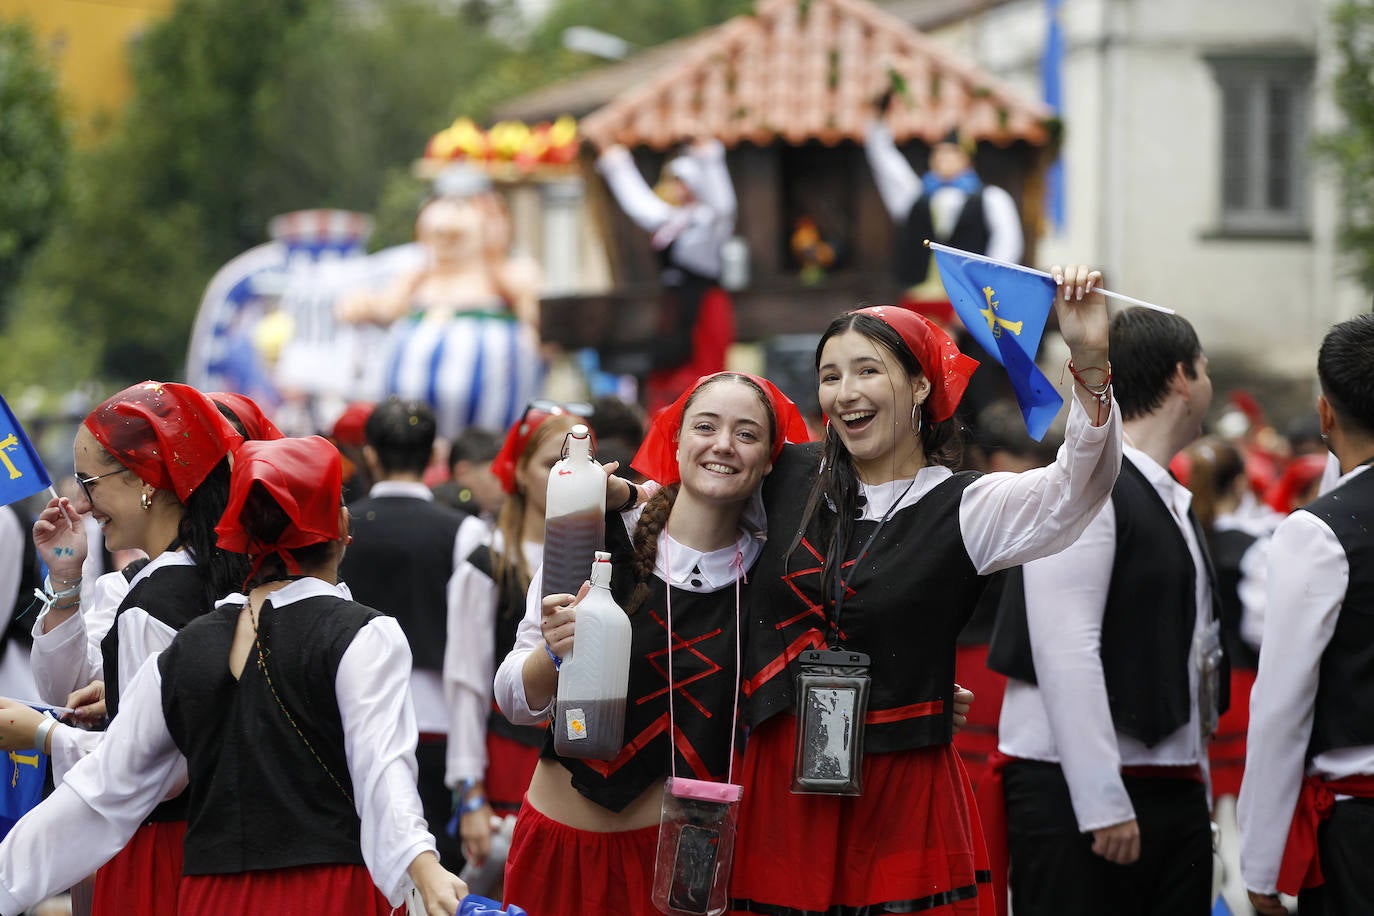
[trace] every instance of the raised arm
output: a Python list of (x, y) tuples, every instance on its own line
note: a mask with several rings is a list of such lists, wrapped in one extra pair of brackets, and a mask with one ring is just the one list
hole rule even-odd
[(905, 221), (922, 192), (922, 185), (919, 177), (909, 162), (897, 147), (889, 129), (881, 121), (873, 120), (865, 128), (864, 150), (876, 186), (885, 207), (893, 221)]
[(598, 157), (597, 168), (603, 177), (620, 207), (632, 221), (648, 232), (654, 232), (673, 216), (674, 208), (657, 196), (641, 175), (628, 150), (619, 145), (609, 147)]

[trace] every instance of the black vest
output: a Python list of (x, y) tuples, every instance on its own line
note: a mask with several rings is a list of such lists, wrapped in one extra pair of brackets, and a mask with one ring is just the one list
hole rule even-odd
[(359, 821), (354, 804), (334, 681), (343, 655), (360, 629), (379, 614), (371, 609), (331, 595), (298, 600), (279, 610), (265, 602), (259, 616), (259, 632), (271, 680), (269, 687), (253, 647), (237, 683), (229, 672), (228, 660), (241, 607), (225, 605), (187, 626), (160, 657), (163, 709), (170, 735), (188, 762), (189, 784), (183, 796), (190, 802), (183, 871), (187, 874), (221, 874), (319, 864), (362, 864)]
[(1298, 511), (1310, 511), (1330, 527), (1346, 553), (1349, 579), (1334, 633), (1321, 658), (1312, 734), (1308, 749), (1308, 759), (1331, 749), (1374, 745), (1374, 718), (1369, 714), (1374, 705), (1374, 532), (1374, 469), (1367, 470)]
[[(672, 679), (676, 688), (673, 704), (677, 733), (670, 752), (667, 665), (668, 636), (665, 598), (668, 586), (654, 575), (649, 581), (650, 594), (630, 618), (632, 629), (631, 660), (622, 751), (611, 761), (556, 758), (572, 773), (572, 785), (586, 798), (612, 811), (622, 810), (652, 785), (659, 784), (670, 775), (670, 753), (675, 752), (678, 776), (701, 780), (724, 781), (728, 772), (731, 722), (738, 684), (735, 662), (735, 591), (732, 585), (708, 594), (672, 589), (674, 646)], [(618, 513), (608, 512), (606, 528), (607, 549), (612, 553), (613, 572), (611, 591), (618, 604), (626, 607), (634, 587), (632, 571), (633, 547)], [(552, 731), (548, 733), (543, 756), (554, 756)]]
[[(1109, 705), (1115, 729), (1152, 747), (1189, 721), (1193, 707), (1189, 686), (1196, 611), (1196, 573), (1191, 554), (1171, 512), (1143, 473), (1129, 459), (1124, 460), (1111, 497), (1115, 515), (1116, 552), (1103, 615), (1100, 650)], [(1036, 680), (1027, 625), (1023, 574), (1019, 567), (1009, 577), (993, 636), (988, 663), (994, 671), (1034, 684)], [(1218, 613), (1215, 582), (1202, 533), (1189, 513), (1207, 568), (1214, 614)], [(1221, 711), (1226, 709), (1228, 677), (1223, 669)]]
[[(498, 593), (493, 639), (493, 656), (498, 666), (514, 647), (520, 622), (525, 612), (525, 591), (519, 588), (515, 570), (510, 568), (498, 579), (495, 570), (493, 553), (488, 545), (480, 545), (469, 554), (467, 562), (494, 583)], [(487, 723), (487, 731), (518, 742), (529, 747), (542, 747), (548, 726), (522, 726), (511, 723), (501, 712), (493, 700)]]
[(956, 248), (981, 254), (985, 252), (990, 239), (990, 233), (983, 205), (983, 195), (981, 191), (968, 196), (948, 238), (936, 238), (930, 206), (930, 194), (923, 194), (917, 199), (897, 235), (898, 242), (893, 261), (897, 279), (904, 288), (917, 285), (925, 281), (932, 261), (929, 250), (925, 248), (924, 241), (930, 239)]
[(453, 554), (456, 536), (464, 516), (449, 507), (415, 497), (389, 496), (363, 499), (349, 506), (353, 539), (339, 567), (340, 576), (358, 602), (397, 618), (411, 648), (414, 669), (442, 671), (447, 629), (447, 588), (454, 571)]
[(1257, 539), (1255, 535), (1236, 529), (1222, 531), (1214, 531), (1209, 543), (1216, 572), (1216, 585), (1220, 610), (1221, 632), (1224, 647), (1233, 667), (1251, 671), (1257, 670), (1258, 653), (1241, 638), (1241, 624), (1244, 611), (1238, 588), (1242, 579), (1241, 562), (1245, 554)]
[[(959, 523), (959, 506), (965, 488), (980, 475), (959, 472), (889, 518), (849, 584), (841, 621), (845, 647), (870, 655), (872, 683), (865, 733), (865, 753), (880, 753), (950, 743), (952, 736), (952, 699), (957, 635), (970, 618), (986, 582), (975, 570), (965, 548)], [(790, 561), (784, 556), (800, 524), (820, 455), (819, 444), (787, 445), (763, 487), (771, 535), (751, 576), (748, 606), (744, 682), (747, 716), (752, 726), (795, 706), (796, 659), (803, 651), (829, 643), (829, 617), (833, 582), (821, 582), (825, 548), (816, 517)], [(854, 557), (879, 522), (857, 521), (845, 552), (847, 577)], [(816, 515), (832, 511), (822, 505)]]

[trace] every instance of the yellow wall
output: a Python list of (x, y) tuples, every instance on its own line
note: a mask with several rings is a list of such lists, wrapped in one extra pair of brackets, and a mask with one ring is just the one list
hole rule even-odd
[(0, 0), (0, 19), (27, 21), (36, 33), (39, 45), (51, 54), (58, 67), (59, 77), (77, 141), (86, 143), (99, 139), (102, 129), (125, 102), (131, 89), (126, 54), (129, 45), (149, 24), (169, 13), (177, 0)]

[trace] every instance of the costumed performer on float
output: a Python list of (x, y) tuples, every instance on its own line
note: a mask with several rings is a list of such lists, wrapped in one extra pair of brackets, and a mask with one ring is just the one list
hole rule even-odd
[(510, 255), (510, 219), (487, 177), (469, 166), (454, 165), (435, 180), (434, 195), (422, 205), (416, 221), (416, 240), (426, 252), (423, 265), (403, 274), (382, 291), (361, 290), (341, 298), (335, 310), (339, 320), (351, 323), (372, 322), (389, 326), (376, 401), (391, 396), (427, 402), (435, 411), (440, 436), (451, 440), (470, 426), (503, 430), (516, 420), (525, 404), (537, 394), (544, 370), (539, 351), (539, 268), (530, 258)]

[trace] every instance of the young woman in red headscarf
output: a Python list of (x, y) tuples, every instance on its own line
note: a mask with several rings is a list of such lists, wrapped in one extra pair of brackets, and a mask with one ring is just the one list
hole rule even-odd
[(348, 531), (348, 513), (341, 503), (341, 457), (328, 441), (316, 437), (248, 443), (236, 455), (228, 507), (217, 530), (220, 544), (252, 561), (245, 594), (230, 594), (211, 612), (187, 624), (170, 644), (131, 679), (105, 742), (76, 766), (56, 792), (20, 821), (0, 846), (0, 912), (15, 912), (68, 885), (118, 850), (165, 795), (187, 783), (189, 824), (177, 906), (178, 916), (284, 916), (304, 911), (388, 915), (414, 883), (430, 915), (453, 914), (467, 888), (439, 865), (415, 788), (417, 726), (409, 694), (410, 651), (396, 620), (350, 600), (336, 578)]
[[(1072, 354), (1075, 390), (1064, 447), (1054, 465), (1020, 474), (955, 472), (958, 432), (953, 414), (976, 363), (962, 354), (947, 335), (917, 313), (894, 307), (869, 307), (840, 316), (824, 331), (816, 351), (820, 403), (829, 425), (822, 444), (785, 449), (763, 489), (771, 536), (753, 573), (743, 688), (751, 731), (746, 751), (743, 810), (731, 902), (732, 912), (784, 916), (865, 912), (993, 913), (986, 857), (970, 787), (951, 742), (955, 639), (977, 603), (985, 574), (1060, 550), (1073, 541), (1108, 497), (1120, 464), (1121, 432), (1110, 398), (1106, 308), (1096, 271), (1056, 268), (1058, 324)], [(837, 656), (807, 656), (824, 648), (840, 650)], [(801, 741), (796, 709), (802, 695)]]
[[(505, 899), (534, 913), (634, 916), (656, 912), (651, 897), (666, 779), (671, 774), (711, 782), (738, 782), (734, 756), (740, 584), (760, 552), (763, 521), (757, 490), (786, 440), (805, 441), (807, 428), (792, 402), (765, 380), (729, 372), (704, 377), (656, 417), (633, 465), (660, 487), (646, 504), (636, 507), (634, 497), (608, 511), (606, 542), (612, 558), (611, 592), (630, 617), (633, 633), (623, 750), (610, 762), (559, 758), (546, 743), (518, 818), (506, 873)], [(503, 712), (515, 722), (533, 724), (547, 721), (557, 689), (559, 664), (574, 644), (576, 608), (571, 595), (551, 595), (541, 603), (537, 573), (515, 646), (496, 674), (496, 696)], [(610, 493), (625, 493), (619, 481)]]
[[(533, 571), (542, 563), (548, 474), (559, 457), (565, 436), (574, 425), (587, 422), (571, 411), (590, 412), (589, 405), (557, 406), (536, 401), (510, 429), (491, 467), (506, 494), (494, 528), (477, 517), (466, 517), (458, 531), (454, 554), (461, 558), (450, 584), (459, 597), (450, 603), (443, 676), (450, 717), (445, 782), (453, 792), (459, 832), (466, 857), (477, 865), (485, 861), (492, 848), (492, 817), (517, 813), (544, 741), (545, 728), (512, 725), (493, 707), (492, 686), (496, 665), (515, 644), (517, 628), (525, 610), (525, 597)], [(478, 893), (500, 898), (499, 887), (479, 888)]]
[[(148, 657), (167, 647), (181, 626), (210, 610), (218, 597), (241, 586), (247, 567), (242, 558), (216, 548), (214, 529), (229, 497), (229, 454), (243, 439), (210, 399), (190, 386), (149, 381), (116, 393), (90, 413), (75, 435), (74, 454), (80, 497), (50, 501), (33, 526), (34, 541), (49, 570), (46, 607), (34, 625), (34, 672), (44, 701), (117, 715), (122, 687)], [(174, 798), (156, 809), (126, 848), (96, 875), (94, 914), (175, 914), (185, 819), (184, 799)], [(119, 602), (105, 633), (88, 633), (85, 615), (100, 617), (99, 608), (82, 604), (82, 564), (86, 555), (85, 513), (101, 525), (107, 549), (140, 548), (152, 560), (126, 580), (116, 572), (101, 579), (115, 582), (90, 591), (97, 599)], [(102, 734), (59, 724), (48, 735), (57, 780), (100, 741)], [(7, 749), (33, 747), (35, 729), (44, 718), (28, 707), (9, 707), (0, 721), (0, 738)]]

